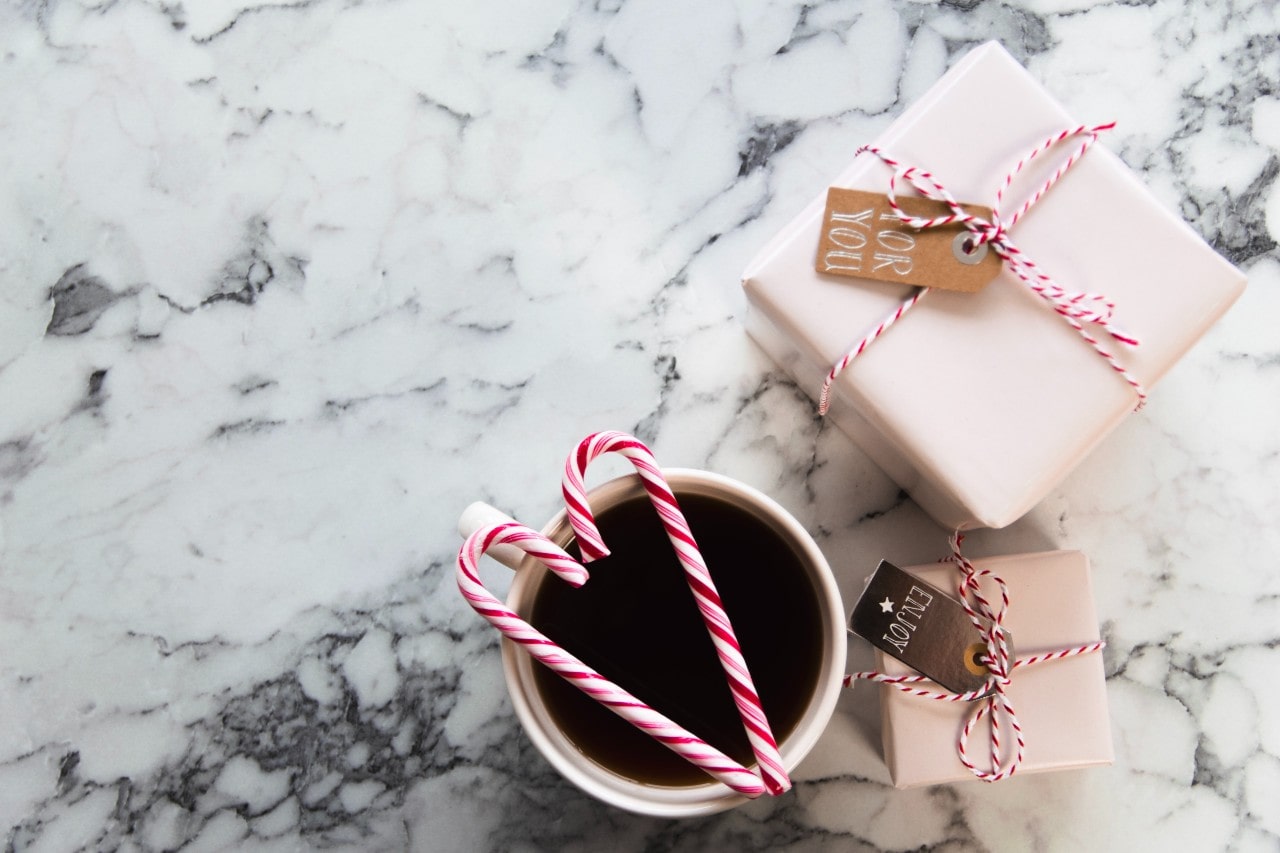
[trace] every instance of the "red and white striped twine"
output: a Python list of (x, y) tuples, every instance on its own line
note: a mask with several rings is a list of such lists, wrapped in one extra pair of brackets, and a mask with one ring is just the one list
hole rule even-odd
[[(1023, 156), (1005, 176), (995, 194), (995, 204), (990, 222), (967, 211), (931, 173), (916, 166), (905, 166), (874, 145), (858, 148), (857, 155), (869, 151), (895, 170), (889, 181), (887, 196), (889, 204), (903, 223), (918, 230), (961, 224), (973, 234), (973, 249), (988, 243), (1007, 268), (1034, 293), (1043, 299), (1134, 391), (1138, 399), (1134, 410), (1143, 408), (1148, 397), (1143, 385), (1086, 326), (1099, 326), (1115, 341), (1135, 348), (1140, 342), (1112, 322), (1115, 304), (1102, 294), (1066, 291), (1013, 243), (1008, 232), (1070, 169), (1097, 140), (1099, 133), (1114, 128), (1114, 122), (1091, 126), (1082, 125), (1053, 134)], [(1000, 210), (1006, 192), (1017, 175), (1033, 160), (1064, 141), (1083, 136), (1082, 141), (1043, 184), (1004, 220)], [(905, 298), (888, 316), (835, 363), (824, 380), (819, 402), (819, 413), (825, 415), (829, 407), (831, 386), (840, 373), (930, 290), (922, 287)], [(898, 180), (907, 181), (925, 198), (945, 203), (951, 212), (946, 215), (930, 218), (913, 217), (900, 208), (896, 196)]]
[(584, 564), (608, 555), (587, 502), (583, 476), (588, 464), (603, 453), (618, 452), (634, 465), (673, 545), (717, 651), (760, 769), (759, 773), (745, 767), (612, 682), (552, 641), (490, 594), (478, 578), (477, 565), (482, 555), (493, 546), (511, 543), (537, 559), (564, 581), (578, 587), (588, 579), (588, 570), (543, 535), (524, 526), (508, 522), (483, 528), (468, 537), (459, 551), (457, 577), (459, 588), (471, 606), (500, 632), (580, 690), (736, 792), (750, 798), (786, 792), (792, 786), (729, 619), (684, 516), (652, 454), (639, 440), (619, 432), (602, 432), (586, 437), (567, 461), (563, 484), (568, 517), (576, 533)]
[(760, 769), (762, 782), (770, 794), (777, 795), (789, 790), (791, 784), (769, 724), (731, 623), (692, 533), (675, 497), (649, 449), (637, 439), (621, 432), (605, 431), (586, 437), (567, 461), (563, 481), (563, 492), (569, 520), (575, 532), (585, 564), (608, 555), (588, 505), (584, 480), (585, 470), (592, 461), (606, 453), (618, 453), (631, 462), (664, 526), (711, 638)]
[[(1026, 743), (1022, 728), (1007, 692), (1014, 670), (1038, 664), (1101, 651), (1106, 645), (1100, 641), (1011, 660), (1003, 622), (1011, 600), (1004, 580), (987, 569), (977, 570), (960, 551), (964, 536), (957, 532), (950, 539), (952, 554), (943, 561), (955, 563), (962, 575), (958, 588), (959, 599), (988, 650), (982, 660), (990, 674), (984, 687), (965, 693), (955, 693), (913, 686), (932, 682), (923, 675), (890, 676), (876, 671), (851, 673), (844, 678), (844, 687), (850, 687), (857, 680), (866, 680), (890, 686), (916, 697), (943, 702), (969, 702), (984, 696), (987, 701), (978, 703), (968, 716), (957, 737), (957, 754), (963, 765), (981, 781), (996, 782), (1014, 775), (1022, 764), (1025, 755)], [(986, 716), (990, 716), (990, 770), (979, 767), (968, 757), (968, 741), (974, 729)], [(979, 580), (989, 576), (998, 586), (1001, 598), (999, 607), (994, 607), (980, 592)], [(1005, 725), (1011, 730), (1016, 749), (1007, 757), (1000, 733)], [(984, 626), (984, 619), (989, 621), (989, 627)]]

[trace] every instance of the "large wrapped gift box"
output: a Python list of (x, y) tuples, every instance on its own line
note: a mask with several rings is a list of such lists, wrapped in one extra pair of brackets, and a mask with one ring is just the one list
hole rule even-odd
[[(1051, 490), (1138, 402), (1134, 390), (1058, 315), (1006, 269), (976, 295), (935, 289), (850, 365), (835, 383), (830, 417), (939, 522), (950, 528), (1002, 527), (1019, 518)], [(1185, 224), (1156, 201), (1124, 164), (1105, 147), (1105, 136), (1008, 233), (1019, 248), (1066, 290), (1102, 293), (1116, 304), (1115, 322), (1141, 343), (1134, 349), (1105, 340), (1124, 365), (1149, 391), (1241, 293), (1246, 279)], [(932, 172), (960, 202), (991, 206), (999, 183), (1018, 159), (1052, 134), (1077, 124), (1001, 46), (990, 42), (965, 56), (875, 142), (889, 156)], [(745, 271), (749, 333), (815, 400), (831, 365), (897, 307), (912, 287), (819, 273), (814, 269), (825, 205), (824, 192), (762, 250)], [(874, 156), (865, 153), (834, 181), (833, 186), (885, 193), (892, 170)], [(1005, 200), (1016, 205), (1039, 186), (1078, 140), (1034, 160), (1016, 179)]]
[[(1026, 745), (1023, 762), (1014, 775), (1112, 764), (1113, 758), (1102, 652), (1093, 652), (1014, 669), (1007, 694), (1022, 728)], [(1096, 643), (1099, 638), (1087, 557), (1078, 551), (1058, 551), (973, 560), (976, 570), (989, 570), (1005, 580), (1012, 600), (1003, 623), (1012, 637), (1015, 656), (1020, 658)], [(890, 685), (880, 686), (884, 753), (894, 785), (903, 788), (976, 779), (957, 757), (957, 737), (974, 707), (968, 702), (942, 702), (908, 694)], [(904, 570), (955, 597), (961, 574), (953, 564), (933, 564)], [(989, 771), (989, 718), (978, 723), (968, 743), (969, 760)], [(909, 667), (881, 652), (877, 652), (878, 670), (890, 675), (915, 674)], [(981, 580), (981, 591), (992, 604), (1001, 601), (998, 586), (988, 577)], [(1003, 730), (1005, 747), (1013, 749), (1008, 727)]]

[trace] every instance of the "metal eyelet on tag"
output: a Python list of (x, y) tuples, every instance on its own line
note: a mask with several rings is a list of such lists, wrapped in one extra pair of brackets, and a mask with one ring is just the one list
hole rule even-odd
[(983, 661), (987, 654), (988, 650), (985, 644), (980, 642), (975, 642), (964, 650), (963, 657), (966, 669), (975, 676), (986, 677), (989, 669)]
[(952, 252), (957, 261), (966, 265), (977, 265), (986, 257), (988, 250), (988, 245), (984, 243), (974, 248), (970, 248), (973, 241), (973, 234), (966, 230), (957, 234), (952, 244)]

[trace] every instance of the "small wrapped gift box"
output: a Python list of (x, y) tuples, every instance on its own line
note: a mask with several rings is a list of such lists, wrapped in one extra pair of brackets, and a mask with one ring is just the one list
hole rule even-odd
[[(992, 282), (975, 294), (935, 289), (854, 361), (833, 384), (830, 417), (937, 520), (948, 528), (1003, 527), (1018, 519), (1045, 496), (1139, 402), (1133, 388), (1060, 316), (1007, 268), (996, 263)], [(1113, 321), (1140, 344), (1131, 348), (1098, 334), (1123, 366), (1148, 391), (1241, 294), (1246, 279), (1152, 197), (1117, 157), (1096, 144), (1007, 233), (1020, 249), (1065, 290), (1102, 294), (1115, 305)], [(930, 171), (961, 203), (994, 206), (996, 191), (1019, 158), (1048, 137), (1077, 124), (999, 45), (991, 42), (970, 52), (885, 132), (876, 145), (897, 160)], [(824, 218), (825, 192), (761, 251), (744, 273), (751, 336), (816, 400), (831, 365), (894, 311), (913, 287), (815, 271)], [(1004, 200), (1012, 208), (1038, 188), (1079, 142), (1045, 153), (1017, 175)], [(884, 195), (893, 170), (871, 154), (863, 154), (833, 184)], [(896, 193), (912, 194), (903, 180)]]
[[(1018, 718), (1026, 745), (1023, 760), (1015, 775), (1110, 764), (1113, 760), (1102, 653), (1096, 651), (1014, 669), (1006, 694)], [(1006, 581), (1011, 601), (1003, 623), (1012, 637), (1015, 657), (1021, 658), (1084, 646), (1100, 640), (1086, 556), (1073, 550), (972, 560), (977, 571), (988, 570)], [(971, 780), (976, 776), (962, 764), (957, 751), (958, 734), (975, 709), (972, 703), (935, 701), (881, 685), (882, 728), (885, 757), (894, 785), (901, 788)], [(906, 568), (907, 572), (954, 596), (961, 575), (952, 563)], [(969, 758), (983, 770), (990, 770), (989, 717), (976, 725), (967, 745)], [(882, 652), (877, 652), (877, 669), (888, 675), (911, 675), (914, 671)], [(987, 576), (981, 580), (981, 592), (992, 603), (1001, 600), (997, 584)], [(1001, 732), (1006, 748), (1013, 748), (1008, 727)]]

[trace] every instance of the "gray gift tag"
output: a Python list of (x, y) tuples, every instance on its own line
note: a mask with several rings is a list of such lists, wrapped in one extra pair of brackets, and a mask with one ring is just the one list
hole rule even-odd
[[(987, 648), (961, 604), (953, 597), (886, 561), (882, 561), (868, 582), (850, 617), (851, 630), (885, 653), (897, 659), (951, 692), (964, 693), (983, 688), (989, 676), (988, 668), (978, 661), (987, 654)], [(1011, 634), (1005, 633), (1011, 660), (1013, 655)], [(982, 620), (988, 628), (990, 620)]]

